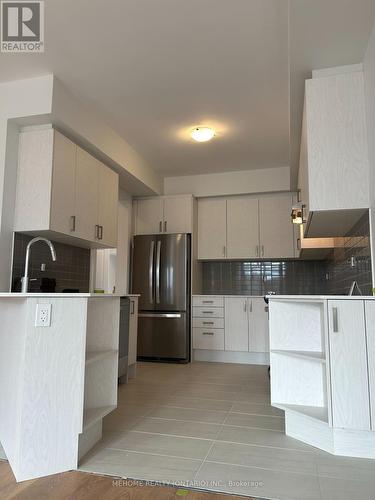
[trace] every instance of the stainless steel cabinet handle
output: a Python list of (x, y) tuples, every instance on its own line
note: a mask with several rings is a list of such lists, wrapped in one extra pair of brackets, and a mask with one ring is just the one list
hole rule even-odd
[(251, 299), (250, 301), (250, 312), (254, 311), (253, 310), (253, 303)]
[(214, 322), (204, 322), (205, 321), (201, 322), (204, 324), (202, 325), (214, 325)]
[(99, 228), (98, 239), (102, 240), (103, 238), (103, 226), (99, 225)]
[(297, 203), (300, 203), (302, 201), (301, 198), (301, 189), (297, 189)]
[(338, 309), (337, 307), (333, 307), (332, 309), (333, 327), (333, 332), (338, 333), (339, 329), (338, 322)]
[(202, 303), (207, 304), (213, 304), (214, 301), (212, 300), (203, 300)]
[(213, 336), (214, 334), (214, 332), (202, 332), (203, 335), (208, 335)]
[(161, 241), (157, 241), (156, 260), (156, 276), (155, 280), (156, 296), (156, 303), (159, 304), (160, 302), (160, 269), (161, 249)]
[(262, 257), (264, 257), (264, 245), (262, 245)]
[(224, 244), (223, 249), (223, 257), (227, 256), (226, 255), (226, 248)]
[(75, 232), (76, 228), (76, 217), (74, 214), (70, 219), (71, 223), (71, 227), (70, 228), (71, 232)]
[(159, 224), (159, 232), (162, 232), (162, 221), (160, 221)]
[(259, 247), (257, 244), (256, 249), (256, 257), (259, 257)]
[(247, 301), (245, 298), (244, 303), (244, 312), (248, 311), (247, 310)]
[(95, 225), (95, 239), (99, 239), (99, 225)]
[(167, 232), (167, 221), (165, 221), (164, 224), (164, 232)]
[(154, 256), (154, 252), (155, 242), (151, 241), (150, 247), (149, 258), (149, 301), (152, 305), (154, 303), (153, 296), (153, 276)]
[(133, 300), (131, 300), (131, 310), (130, 314), (133, 315), (134, 315), (135, 311), (135, 301)]
[(202, 311), (203, 314), (213, 314), (213, 311)]

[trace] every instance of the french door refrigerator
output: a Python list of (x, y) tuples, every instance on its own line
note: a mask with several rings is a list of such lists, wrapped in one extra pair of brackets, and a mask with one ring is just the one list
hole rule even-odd
[(176, 234), (139, 235), (134, 237), (132, 257), (132, 293), (140, 294), (139, 305), (138, 340), (138, 359), (178, 362), (190, 362), (190, 271), (191, 265), (190, 234)]

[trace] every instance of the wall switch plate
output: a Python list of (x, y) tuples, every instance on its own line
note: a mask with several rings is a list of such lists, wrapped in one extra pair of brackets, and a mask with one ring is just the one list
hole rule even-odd
[(52, 304), (37, 304), (36, 312), (35, 325), (37, 327), (50, 327), (51, 325), (51, 316)]

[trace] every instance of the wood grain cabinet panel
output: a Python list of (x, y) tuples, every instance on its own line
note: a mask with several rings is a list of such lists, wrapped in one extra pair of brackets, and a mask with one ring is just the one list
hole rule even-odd
[(370, 430), (369, 384), (366, 343), (364, 301), (348, 300), (328, 300), (329, 336), (332, 404), (333, 427), (361, 430)]

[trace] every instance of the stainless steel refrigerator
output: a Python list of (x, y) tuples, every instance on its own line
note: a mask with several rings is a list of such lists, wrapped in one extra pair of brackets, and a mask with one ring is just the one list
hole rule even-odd
[(158, 234), (156, 235), (140, 235), (134, 237), (132, 257), (132, 293), (140, 294), (139, 307), (138, 338), (138, 360), (151, 360), (185, 362), (190, 362), (190, 295), (191, 243), (189, 234)]

